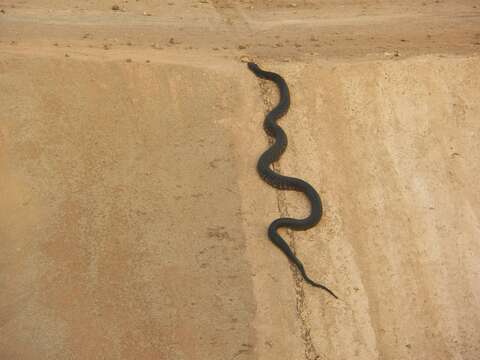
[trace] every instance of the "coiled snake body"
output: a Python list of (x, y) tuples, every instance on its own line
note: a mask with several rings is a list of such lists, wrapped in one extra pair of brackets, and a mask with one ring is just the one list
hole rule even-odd
[(310, 279), (307, 275), (302, 262), (298, 259), (284, 239), (278, 233), (278, 229), (283, 227), (295, 230), (306, 230), (311, 228), (317, 224), (320, 220), (322, 215), (322, 206), (320, 196), (312, 186), (303, 180), (296, 178), (284, 176), (274, 172), (269, 166), (279, 159), (285, 150), (288, 143), (286, 134), (283, 129), (275, 122), (287, 113), (290, 105), (290, 96), (288, 87), (284, 79), (278, 74), (260, 69), (258, 65), (252, 62), (248, 62), (248, 67), (257, 77), (272, 81), (277, 85), (280, 95), (280, 101), (266, 116), (264, 122), (264, 128), (267, 134), (275, 139), (275, 141), (270, 148), (261, 155), (257, 164), (257, 170), (262, 179), (270, 185), (279, 189), (300, 191), (305, 194), (309, 200), (311, 207), (310, 215), (304, 219), (284, 218), (277, 219), (271, 223), (268, 229), (268, 235), (270, 239), (287, 257), (298, 269), (306, 282), (313, 286), (318, 287), (326, 291), (336, 298), (338, 297), (329, 289), (325, 286)]

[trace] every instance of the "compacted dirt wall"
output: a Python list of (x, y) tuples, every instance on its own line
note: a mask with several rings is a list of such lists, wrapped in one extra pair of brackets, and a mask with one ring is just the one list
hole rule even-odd
[[(0, 8), (0, 88), (0, 359), (266, 359), (404, 359), (477, 360), (480, 356), (480, 164), (480, 62), (476, 42), (480, 40), (479, 8), (467, 1), (402, 5), (388, 2), (331, 3), (247, 2), (121, 2), (117, 11), (110, 2), (3, 2)], [(289, 136), (289, 146), (275, 170), (308, 180), (323, 198), (324, 215), (319, 225), (305, 232), (282, 232), (304, 263), (311, 277), (324, 283), (339, 295), (340, 300), (306, 285), (266, 235), (267, 224), (281, 215), (300, 217), (308, 212), (308, 203), (300, 194), (275, 190), (260, 180), (255, 169), (257, 159), (269, 144), (261, 125), (266, 111), (278, 98), (274, 85), (257, 79), (246, 67), (245, 60), (255, 60), (266, 69), (280, 73), (291, 87), (291, 111), (279, 122)]]

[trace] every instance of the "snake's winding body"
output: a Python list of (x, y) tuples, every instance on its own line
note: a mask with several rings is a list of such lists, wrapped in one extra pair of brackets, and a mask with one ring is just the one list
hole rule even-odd
[(320, 196), (312, 186), (303, 180), (291, 177), (284, 176), (274, 172), (270, 166), (279, 159), (285, 150), (288, 143), (286, 134), (283, 130), (277, 123), (280, 118), (287, 113), (290, 105), (290, 96), (288, 87), (284, 79), (278, 74), (260, 69), (258, 65), (252, 62), (248, 62), (248, 67), (257, 77), (272, 81), (277, 85), (280, 95), (280, 101), (266, 116), (264, 122), (264, 128), (267, 134), (275, 139), (275, 141), (270, 148), (261, 155), (257, 164), (257, 170), (262, 179), (270, 185), (278, 189), (299, 191), (305, 194), (309, 201), (311, 206), (311, 211), (309, 216), (303, 219), (285, 218), (281, 218), (277, 219), (271, 223), (268, 229), (268, 235), (270, 239), (288, 258), (298, 269), (306, 282), (313, 286), (318, 287), (326, 291), (336, 298), (337, 297), (329, 288), (310, 279), (307, 275), (302, 262), (298, 259), (284, 239), (278, 233), (278, 229), (283, 227), (295, 230), (306, 230), (311, 228), (317, 224), (320, 220), (322, 215), (322, 206)]

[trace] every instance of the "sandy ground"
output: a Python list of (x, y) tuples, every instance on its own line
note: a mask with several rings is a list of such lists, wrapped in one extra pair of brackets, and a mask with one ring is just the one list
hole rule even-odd
[[(292, 1), (69, 1), (0, 1), (0, 360), (49, 359), (237, 359), (479, 360), (480, 356), (480, 122), (480, 4), (476, 1)], [(285, 76), (292, 92), (292, 109), (281, 123), (289, 136), (290, 144), (277, 170), (306, 179), (321, 193), (326, 211), (320, 225), (308, 231), (284, 234), (302, 258), (311, 276), (332, 288), (342, 298), (338, 302), (321, 291), (305, 285), (281, 253), (266, 239), (266, 226), (279, 215), (301, 216), (307, 212), (307, 202), (299, 194), (275, 191), (260, 180), (255, 171), (256, 160), (269, 143), (261, 127), (265, 110), (278, 96), (270, 84), (258, 81), (241, 60), (249, 58)]]

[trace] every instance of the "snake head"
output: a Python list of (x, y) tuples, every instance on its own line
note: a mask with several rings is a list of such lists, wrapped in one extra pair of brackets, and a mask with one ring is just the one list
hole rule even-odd
[(252, 62), (248, 62), (247, 65), (248, 67), (251, 71), (256, 72), (256, 71), (260, 70), (259, 66), (256, 64)]

